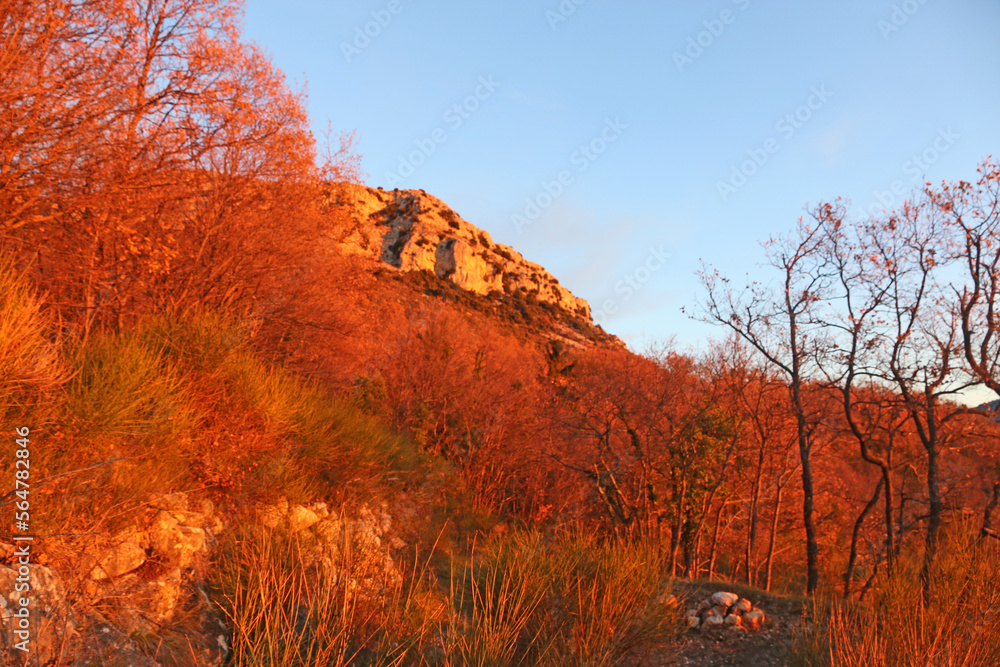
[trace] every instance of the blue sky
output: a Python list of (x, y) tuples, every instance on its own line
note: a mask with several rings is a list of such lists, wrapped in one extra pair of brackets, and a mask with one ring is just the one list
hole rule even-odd
[(408, 0), (278, 2), (251, 0), (246, 4), (245, 35), (263, 47), (294, 83), (307, 82), (314, 129), (357, 130), (369, 186), (425, 189), (453, 207), (460, 215), (547, 268), (576, 294), (588, 300), (604, 327), (641, 351), (648, 342), (674, 336), (682, 348), (704, 349), (706, 339), (724, 332), (686, 317), (679, 308), (693, 305), (700, 292), (697, 273), (703, 261), (734, 277), (759, 273), (763, 255), (756, 242), (791, 228), (806, 206), (841, 196), (851, 200), (857, 213), (894, 202), (926, 180), (971, 179), (980, 160), (1000, 153), (1000, 6), (996, 0), (940, 0), (807, 2), (740, 0), (701, 2), (603, 2), (596, 0), (503, 0), (475, 2)]

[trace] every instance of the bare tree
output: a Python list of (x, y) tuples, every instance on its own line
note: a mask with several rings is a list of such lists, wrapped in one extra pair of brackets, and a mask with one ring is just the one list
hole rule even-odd
[(773, 237), (765, 246), (769, 266), (777, 272), (779, 284), (773, 288), (752, 282), (739, 291), (717, 272), (702, 271), (701, 275), (707, 294), (700, 307), (703, 320), (728, 327), (755, 349), (786, 378), (791, 406), (796, 425), (796, 435), (800, 459), (803, 500), (802, 513), (806, 534), (807, 576), (807, 594), (815, 593), (819, 579), (819, 553), (814, 514), (815, 495), (811, 456), (818, 421), (810, 409), (806, 395), (816, 371), (815, 362), (822, 344), (822, 330), (816, 325), (815, 306), (825, 298), (831, 280), (823, 263), (822, 249), (826, 240), (819, 227), (811, 227), (800, 218), (797, 229), (787, 237)]

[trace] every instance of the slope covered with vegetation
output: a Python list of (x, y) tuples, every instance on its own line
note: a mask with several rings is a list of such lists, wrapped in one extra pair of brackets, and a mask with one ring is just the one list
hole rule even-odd
[[(626, 349), (585, 317), (523, 292), (476, 294), (431, 271), (401, 271), (331, 243), (360, 222), (325, 196), (331, 181), (360, 181), (350, 135), (323, 151), (309, 132), (302, 93), (291, 92), (267, 58), (240, 36), (238, 3), (221, 0), (70, 3), (0, 0), (0, 419), (5, 433), (30, 430), (32, 567), (57, 613), (39, 612), (36, 639), (54, 663), (239, 664), (665, 664), (684, 653), (685, 580), (739, 581), (747, 592), (813, 594), (789, 658), (807, 664), (997, 664), (1000, 653), (997, 602), (998, 424), (959, 400), (963, 387), (998, 388), (998, 167), (984, 161), (978, 182), (929, 187), (898, 211), (857, 223), (839, 202), (819, 206), (794, 231), (764, 248), (775, 283), (740, 287), (709, 271), (698, 315), (727, 327), (731, 335), (695, 357), (665, 345), (641, 352)], [(15, 573), (16, 488), (5, 488), (6, 528), (0, 574)], [(13, 472), (19, 455), (14, 445), (0, 449), (0, 465)], [(8, 658), (22, 660), (7, 633)]]

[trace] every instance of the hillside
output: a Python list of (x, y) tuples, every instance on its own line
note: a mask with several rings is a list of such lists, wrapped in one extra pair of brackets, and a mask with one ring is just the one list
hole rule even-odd
[[(729, 333), (696, 353), (675, 349), (667, 332), (639, 353), (594, 324), (589, 306), (549, 273), (424, 191), (366, 188), (352, 132), (324, 146), (313, 135), (304, 90), (292, 88), (261, 46), (243, 38), (238, 0), (76, 3), (12, 0), (0, 26), (0, 403), (3, 528), (0, 532), (0, 664), (4, 667), (441, 667), (707, 665), (952, 665), (994, 667), (1000, 663), (1000, 422), (953, 400), (961, 386), (997, 386), (1000, 331), (1000, 164), (984, 160), (978, 180), (926, 185), (923, 201), (854, 220), (841, 199), (819, 204), (763, 248), (764, 261), (746, 283), (706, 265), (697, 315)], [(582, 151), (586, 168), (620, 123), (613, 121)], [(357, 36), (393, 16), (391, 2)], [(652, 199), (653, 210), (678, 212), (677, 202)], [(577, 178), (565, 170), (545, 195)], [(642, 178), (627, 164), (618, 179)]]
[(514, 248), (494, 242), (489, 234), (464, 219), (439, 199), (421, 190), (385, 190), (349, 183), (328, 184), (324, 199), (327, 217), (326, 240), (330, 249), (376, 262), (385, 271), (397, 271), (399, 279), (421, 293), (442, 298), (515, 325), (519, 324), (528, 335), (543, 335), (576, 346), (598, 343), (622, 344), (593, 323), (588, 302), (574, 295), (542, 266), (526, 259)]

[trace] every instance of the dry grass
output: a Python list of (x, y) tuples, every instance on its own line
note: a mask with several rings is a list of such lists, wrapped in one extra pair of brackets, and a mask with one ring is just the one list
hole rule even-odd
[(664, 592), (659, 561), (653, 550), (610, 544), (582, 536), (545, 544), (537, 534), (526, 533), (494, 539), (476, 548), (468, 561), (454, 562), (442, 578), (417, 563), (401, 588), (386, 587), (383, 595), (355, 596), (349, 577), (331, 576), (331, 572), (349, 572), (356, 566), (346, 548), (335, 570), (313, 568), (308, 541), (285, 534), (244, 532), (244, 538), (227, 544), (219, 570), (222, 578), (217, 589), (234, 634), (234, 665), (345, 665), (350, 664), (502, 667), (516, 665), (617, 665), (677, 632), (679, 617), (656, 601)]
[(896, 667), (994, 667), (1000, 663), (1000, 557), (994, 545), (978, 545), (971, 539), (953, 536), (947, 548), (942, 550), (934, 581), (934, 600), (928, 607), (921, 606), (918, 556), (903, 562), (895, 575), (883, 583), (870, 604), (845, 604), (837, 602), (817, 606), (815, 617), (819, 621), (800, 637), (794, 652), (795, 664), (861, 667), (892, 665)]

